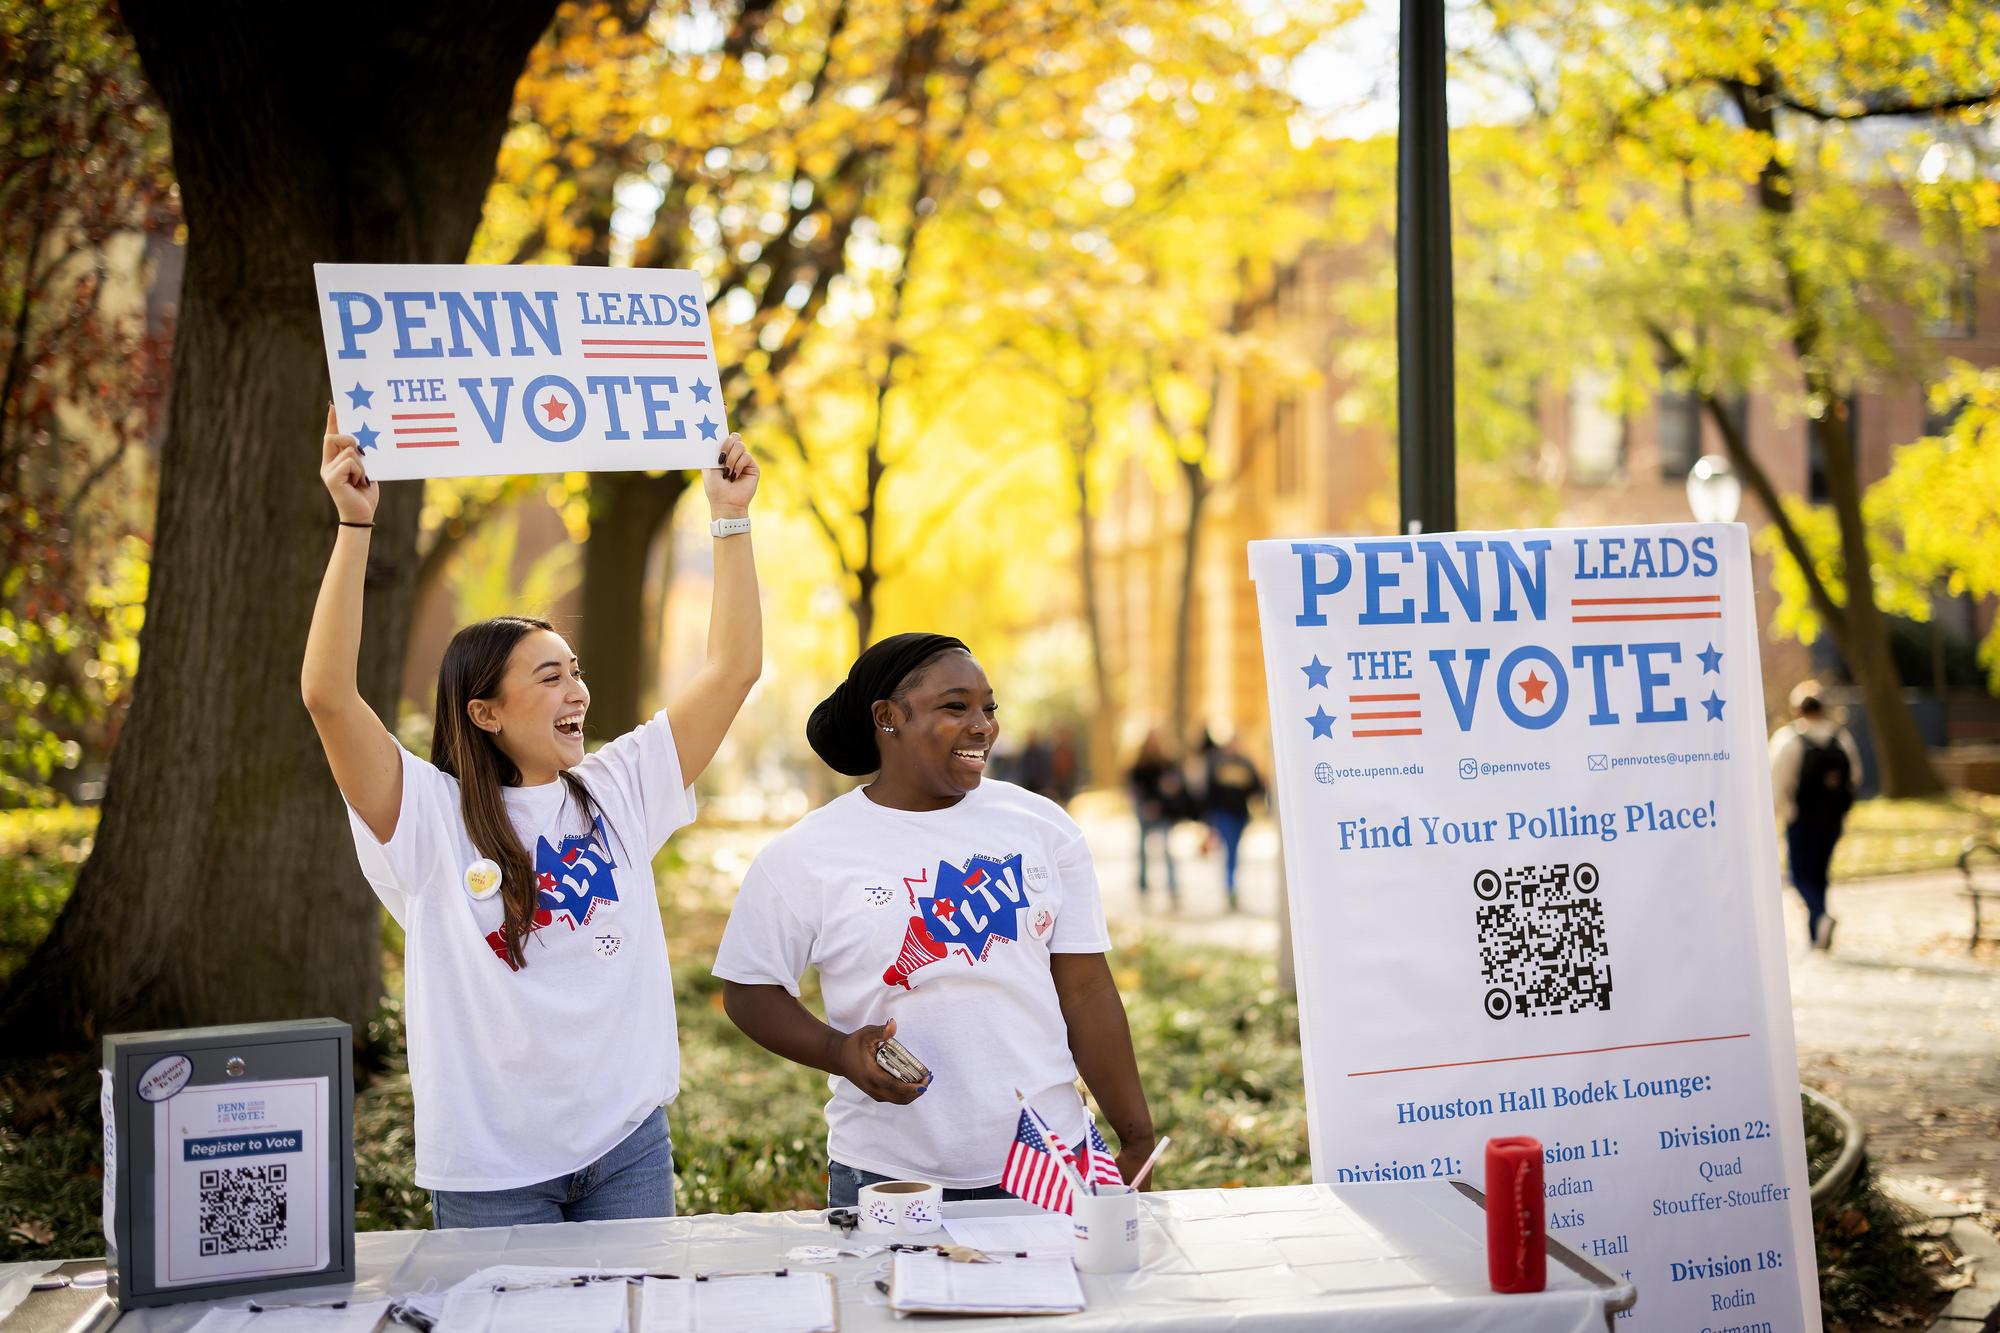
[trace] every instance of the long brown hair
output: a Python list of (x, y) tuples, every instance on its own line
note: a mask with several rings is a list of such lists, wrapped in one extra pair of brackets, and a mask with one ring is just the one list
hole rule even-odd
[[(467, 625), (456, 633), (444, 653), (438, 680), (431, 755), (435, 767), (458, 780), (464, 821), (475, 848), (501, 866), (504, 917), (501, 933), (511, 968), (525, 968), (523, 943), (530, 933), (538, 899), (532, 861), (521, 843), (506, 812), (501, 788), (520, 785), (521, 772), (489, 733), (472, 723), (466, 708), (473, 699), (492, 699), (499, 693), (512, 652), (521, 639), (535, 630), (554, 630), (549, 622), (534, 617), (504, 616)], [(565, 770), (559, 775), (587, 818), (602, 818), (602, 811), (581, 780)]]

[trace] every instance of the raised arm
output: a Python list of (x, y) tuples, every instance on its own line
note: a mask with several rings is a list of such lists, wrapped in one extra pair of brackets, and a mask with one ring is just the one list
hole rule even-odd
[(308, 632), (300, 687), (339, 789), (377, 838), (386, 844), (395, 832), (401, 802), (402, 768), (395, 740), (359, 692), (357, 669), (363, 614), (363, 588), (373, 521), (380, 495), (379, 487), (367, 479), (355, 438), (339, 433), (333, 408), (329, 404), (320, 475), (332, 497), (340, 524)]
[[(714, 538), (712, 602), (705, 664), (670, 699), (668, 714), (685, 784), (692, 784), (708, 765), (761, 671), (763, 646), (760, 603), (750, 532)], [(746, 518), (760, 478), (759, 467), (736, 434), (731, 434), (721, 450), (721, 467), (703, 470), (704, 487), (713, 519)]]

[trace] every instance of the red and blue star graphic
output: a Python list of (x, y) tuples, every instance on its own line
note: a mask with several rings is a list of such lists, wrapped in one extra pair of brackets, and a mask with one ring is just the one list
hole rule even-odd
[(961, 869), (940, 861), (934, 894), (920, 901), (921, 918), (931, 937), (948, 948), (963, 948), (970, 962), (984, 961), (997, 940), (1018, 941), (1020, 913), (1028, 904), (1020, 854), (1003, 859), (975, 856)]

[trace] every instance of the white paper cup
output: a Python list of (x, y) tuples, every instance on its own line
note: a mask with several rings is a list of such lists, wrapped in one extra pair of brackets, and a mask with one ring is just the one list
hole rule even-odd
[(1128, 1185), (1100, 1185), (1098, 1194), (1081, 1194), (1074, 1196), (1072, 1217), (1075, 1265), (1079, 1271), (1094, 1273), (1131, 1272), (1139, 1267), (1138, 1216), (1138, 1194)]
[(869, 1235), (918, 1234), (938, 1230), (941, 1217), (942, 1191), (939, 1186), (919, 1181), (884, 1181), (862, 1187), (858, 1194), (858, 1231)]

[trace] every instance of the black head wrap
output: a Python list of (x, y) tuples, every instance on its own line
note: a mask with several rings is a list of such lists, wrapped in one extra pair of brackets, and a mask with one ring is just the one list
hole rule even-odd
[(906, 633), (888, 637), (865, 650), (853, 663), (846, 679), (815, 707), (806, 724), (806, 736), (813, 750), (829, 767), (846, 776), (863, 776), (881, 767), (871, 705), (892, 696), (910, 673), (941, 652), (953, 649), (969, 651), (964, 643), (955, 637), (928, 633)]

